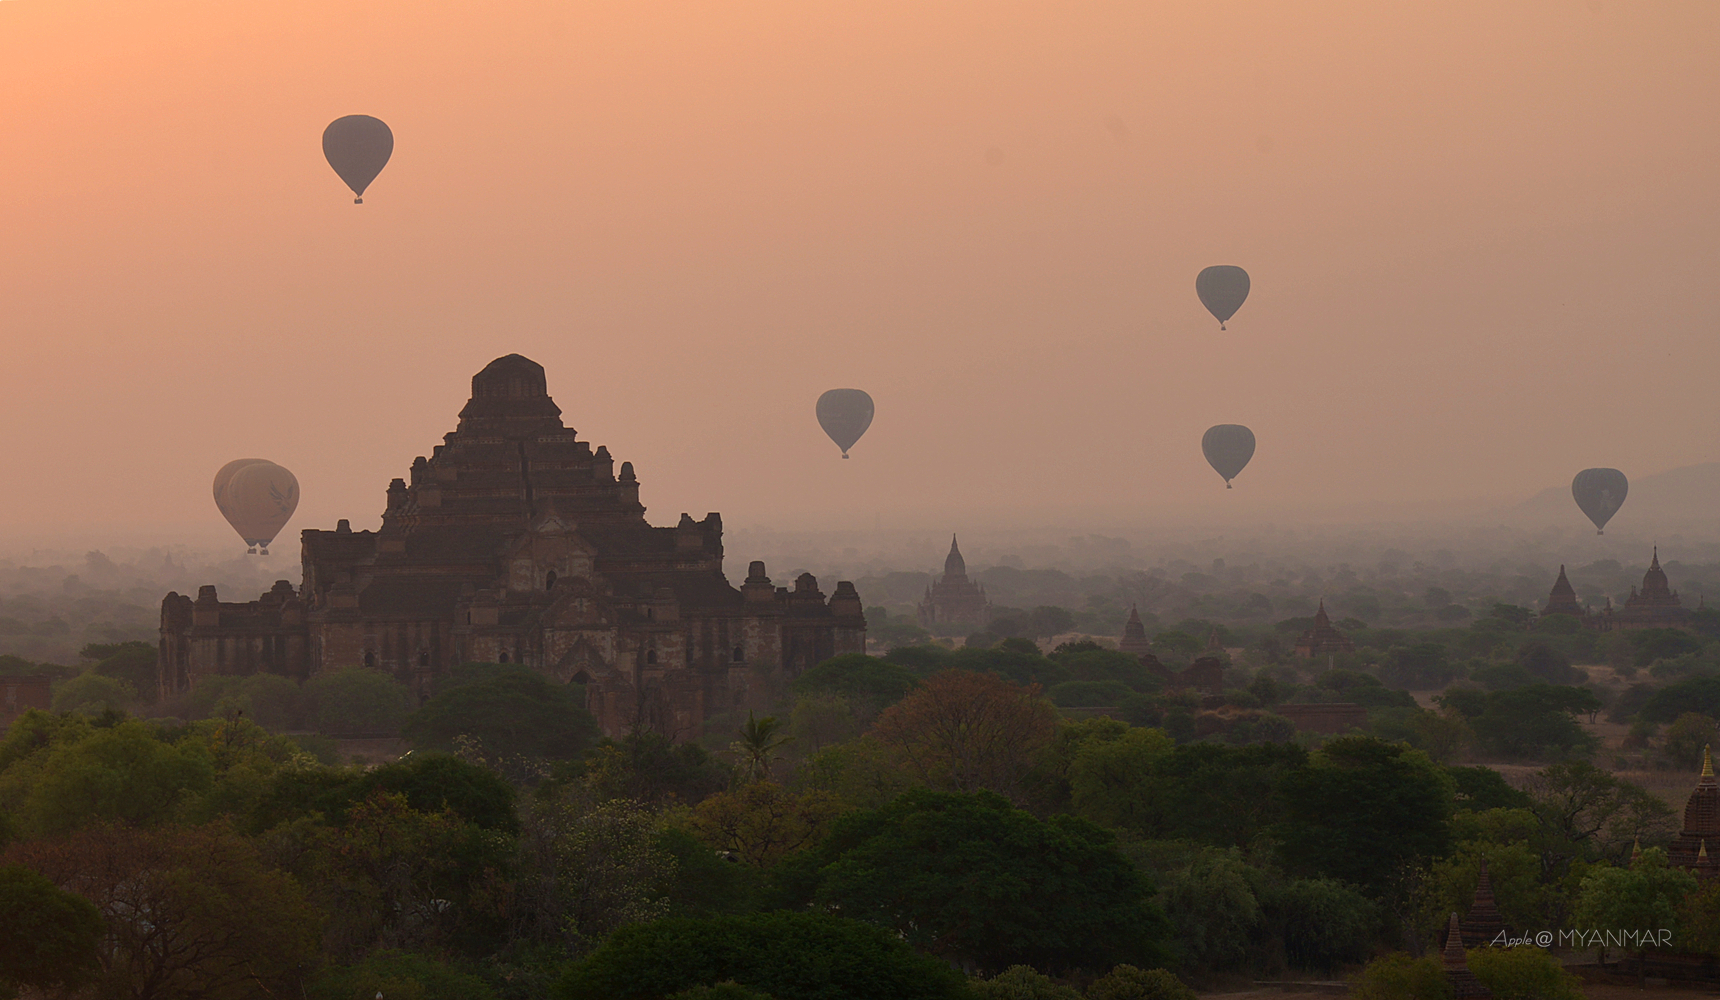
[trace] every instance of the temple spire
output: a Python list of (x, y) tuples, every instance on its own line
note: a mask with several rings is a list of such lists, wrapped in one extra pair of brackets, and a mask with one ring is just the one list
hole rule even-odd
[(965, 561), (959, 550), (956, 535), (952, 532), (952, 541), (950, 550), (945, 562), (945, 575), (947, 579), (962, 578), (966, 576), (965, 569)]
[(1712, 758), (1709, 744), (1704, 745), (1702, 768), (1700, 777), (1707, 778), (1711, 778), (1715, 777)]

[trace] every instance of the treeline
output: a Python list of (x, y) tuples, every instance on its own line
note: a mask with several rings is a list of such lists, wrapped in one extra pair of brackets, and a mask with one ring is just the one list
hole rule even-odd
[[(1164, 692), (1135, 659), (1082, 643), (1051, 652), (1014, 638), (990, 648), (905, 647), (884, 658), (844, 656), (805, 673), (772, 716), (733, 719), (701, 743), (677, 743), (646, 729), (601, 739), (577, 689), (559, 687), (518, 666), (469, 664), (399, 724), (415, 749), (400, 761), (368, 770), (320, 761), (303, 740), (271, 732), (255, 720), (292, 722), (311, 686), (255, 677), (223, 680), (215, 719), (138, 720), (110, 707), (24, 715), (0, 745), (0, 924), (48, 928), (28, 953), (0, 950), (0, 972), (14, 984), (138, 997), (281, 995), (486, 998), (543, 997), (1187, 997), (1187, 984), (1226, 974), (1333, 973), (1383, 956), (1435, 947), (1451, 911), (1465, 912), (1484, 857), (1508, 926), (1554, 930), (1635, 917), (1627, 907), (1658, 900), (1687, 948), (1720, 945), (1720, 901), (1662, 863), (1675, 818), (1660, 798), (1578, 759), (1543, 767), (1525, 789), (1379, 733), (1315, 739), (1262, 725), (1277, 679), (1258, 673), (1217, 707)], [(1120, 685), (1140, 719), (1067, 718), (1047, 694), (1073, 684)], [(1376, 992), (1416, 976), (1411, 959), (1384, 958), (1366, 973)], [(1489, 692), (1476, 715), (1382, 704), (1461, 726), (1487, 717)], [(1230, 717), (1224, 731), (1198, 732), (1204, 714)]]

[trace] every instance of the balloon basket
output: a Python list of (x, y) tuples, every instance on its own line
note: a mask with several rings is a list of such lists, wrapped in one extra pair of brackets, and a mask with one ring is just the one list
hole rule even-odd
[(363, 204), (362, 196), (354, 199), (354, 204), (359, 205)]
[(258, 550), (254, 547), (247, 548), (247, 554), (256, 554)]

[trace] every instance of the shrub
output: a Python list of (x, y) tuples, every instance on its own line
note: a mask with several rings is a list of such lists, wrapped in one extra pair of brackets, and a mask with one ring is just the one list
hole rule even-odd
[(992, 979), (976, 979), (971, 984), (972, 994), (982, 1000), (1081, 1000), (1081, 994), (1072, 988), (1057, 983), (1029, 966), (1017, 965), (1009, 968)]
[(1372, 961), (1364, 968), (1352, 986), (1351, 995), (1356, 1000), (1451, 1000), (1453, 991), (1439, 960), (1431, 955), (1415, 959), (1401, 952), (1386, 955)]
[(1508, 948), (1479, 948), (1468, 951), (1468, 962), (1472, 974), (1492, 991), (1494, 1000), (1584, 1000), (1578, 977), (1566, 972), (1560, 962), (1543, 949), (1531, 946)]
[(1094, 982), (1087, 992), (1087, 1000), (1195, 1000), (1195, 992), (1170, 972), (1164, 969), (1142, 969), (1129, 965), (1118, 965), (1110, 973)]

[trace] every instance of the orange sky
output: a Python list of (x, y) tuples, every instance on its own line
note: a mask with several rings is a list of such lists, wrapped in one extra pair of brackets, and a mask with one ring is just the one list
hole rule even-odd
[[(292, 527), (377, 524), (386, 483), (452, 429), (473, 371), (514, 350), (542, 362), (569, 425), (637, 466), (654, 522), (720, 509), (731, 524), (949, 523), (976, 516), (1045, 518), (1222, 510), (1246, 519), (1327, 502), (1525, 496), (1596, 464), (1639, 475), (1718, 458), (1720, 6), (1708, 1), (1406, 4), (1271, 2), (622, 2), (8, 0), (0, 4), (0, 385), (6, 535), (198, 524), (216, 519), (208, 481), (225, 460), (255, 454), (295, 470), (305, 497)], [(322, 126), (351, 112), (383, 117), (396, 132), (395, 158), (357, 208), (320, 155)], [(847, 463), (814, 425), (813, 400), (836, 385), (868, 389), (879, 415)], [(1193, 275), (1214, 262), (1246, 266), (1255, 290), (1224, 334), (1194, 299)], [(1200, 457), (1200, 433), (1221, 421), (1253, 426), (1260, 452), (1229, 493)]]

